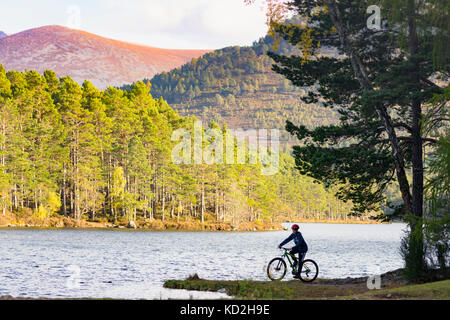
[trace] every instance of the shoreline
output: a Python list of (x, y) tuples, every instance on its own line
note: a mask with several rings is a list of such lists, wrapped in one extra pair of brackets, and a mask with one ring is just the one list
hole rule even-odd
[[(299, 280), (275, 281), (231, 280), (213, 280), (201, 279), (195, 274), (184, 280), (166, 280), (162, 288), (210, 292), (218, 292), (225, 293), (233, 299), (244, 300), (363, 300), (450, 300), (450, 274), (435, 275), (426, 281), (411, 283), (404, 280), (402, 276), (402, 268), (380, 274), (380, 287), (369, 289), (367, 285), (368, 277), (322, 279), (318, 278), (312, 283), (303, 283)], [(79, 298), (16, 297), (9, 295), (2, 295), (0, 300), (133, 300), (131, 299), (95, 298), (87, 297)]]
[[(106, 223), (96, 222), (84, 220), (77, 221), (73, 219), (70, 223), (56, 223), (52, 222), (34, 223), (4, 223), (0, 224), (0, 230), (104, 230), (127, 231), (150, 231), (171, 232), (175, 231), (194, 232), (251, 232), (278, 231), (289, 230), (281, 224), (290, 222), (285, 222), (265, 224), (249, 223), (248, 222), (236, 227), (229, 223), (216, 223), (184, 222), (178, 222), (170, 221), (163, 224), (161, 220), (156, 220), (145, 223), (136, 223), (135, 228), (124, 223), (120, 224)], [(331, 221), (327, 220), (303, 220), (294, 222), (305, 224), (341, 224), (354, 225), (393, 224), (391, 223), (383, 223), (368, 221), (343, 221), (335, 220)]]
[(81, 219), (78, 220), (73, 218), (54, 214), (45, 218), (38, 218), (34, 215), (30, 213), (13, 213), (7, 212), (6, 216), (0, 215), (0, 229), (47, 229), (51, 230), (72, 229), (123, 230), (150, 231), (191, 231), (198, 232), (202, 231), (213, 232), (238, 232), (261, 231), (271, 231), (288, 230), (283, 224), (298, 223), (349, 224), (391, 224), (374, 220), (367, 219), (362, 220), (350, 219), (341, 220), (319, 219), (301, 219), (294, 221), (266, 222), (258, 221), (220, 222), (210, 219), (206, 219), (203, 223), (194, 217), (180, 220), (167, 218), (163, 221), (159, 219), (139, 218), (135, 221), (129, 221), (123, 217), (114, 222), (109, 221), (105, 218), (99, 217), (93, 220)]
[(199, 278), (196, 273), (184, 280), (168, 280), (164, 282), (163, 288), (180, 289), (216, 292), (224, 292), (236, 299), (261, 300), (273, 299), (292, 300), (373, 300), (386, 299), (390, 300), (425, 299), (435, 299), (450, 300), (450, 277), (448, 272), (442, 275), (435, 275), (428, 280), (415, 283), (410, 283), (402, 278), (402, 268), (380, 274), (380, 288), (369, 288), (369, 277), (325, 279), (317, 279), (311, 283), (304, 283), (299, 280), (291, 279), (283, 281), (223, 280), (208, 280)]

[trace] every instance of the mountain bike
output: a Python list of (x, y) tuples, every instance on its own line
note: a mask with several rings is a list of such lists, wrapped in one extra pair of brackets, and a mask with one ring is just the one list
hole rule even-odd
[(289, 253), (289, 249), (282, 247), (283, 251), (281, 257), (273, 258), (269, 263), (267, 267), (267, 274), (269, 278), (273, 281), (278, 281), (282, 280), (286, 276), (287, 268), (286, 259), (292, 269), (292, 273), (295, 274), (297, 273), (299, 267), (301, 268), (300, 275), (300, 280), (304, 282), (311, 282), (315, 280), (318, 276), (319, 270), (318, 266), (316, 262), (310, 259), (305, 259), (306, 253), (303, 257), (301, 262), (300, 260), (294, 267), (294, 257)]

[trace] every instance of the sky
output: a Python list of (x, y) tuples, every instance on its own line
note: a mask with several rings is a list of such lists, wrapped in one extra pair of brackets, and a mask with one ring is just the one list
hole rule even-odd
[(93, 33), (104, 37), (162, 48), (185, 49), (216, 49), (233, 45), (250, 45), (256, 40), (265, 35), (267, 28), (265, 24), (265, 13), (262, 7), (263, 1), (249, 6), (244, 4), (244, 0), (51, 0), (0, 0), (0, 31), (12, 34), (29, 29), (47, 25), (60, 25)]

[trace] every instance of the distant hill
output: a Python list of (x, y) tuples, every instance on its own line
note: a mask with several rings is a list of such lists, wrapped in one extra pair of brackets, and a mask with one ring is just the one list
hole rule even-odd
[(139, 80), (143, 78), (149, 78), (158, 73), (178, 67), (211, 50), (185, 50), (163, 49), (134, 44), (105, 38), (86, 32), (59, 26), (47, 26), (33, 29), (4, 37), (0, 32), (0, 61), (7, 70), (19, 70), (30, 69), (42, 72), (50, 68), (60, 76), (69, 75), (80, 83), (87, 79), (100, 89), (109, 86), (118, 86)]
[[(273, 60), (266, 55), (268, 50), (273, 50), (273, 38), (266, 36), (248, 47), (229, 47), (208, 53), (199, 58), (169, 72), (163, 72), (154, 76), (150, 81), (152, 85), (151, 93), (153, 97), (162, 97), (183, 116), (193, 115), (206, 122), (215, 121), (219, 123), (226, 123), (229, 128), (281, 128), (284, 140), (290, 138), (284, 130), (285, 123), (288, 119), (298, 124), (304, 124), (310, 127), (330, 123), (338, 118), (334, 111), (317, 105), (306, 105), (299, 98), (306, 93), (307, 88), (298, 88), (291, 85), (290, 81), (272, 70)], [(289, 55), (299, 53), (292, 47), (285, 42), (282, 42), (278, 48), (278, 52)]]
[(5, 32), (1, 31), (0, 32), (0, 39), (4, 38), (8, 36)]

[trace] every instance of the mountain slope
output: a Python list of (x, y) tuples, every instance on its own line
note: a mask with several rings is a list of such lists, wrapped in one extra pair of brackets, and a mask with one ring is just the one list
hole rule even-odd
[(0, 32), (0, 39), (7, 37), (7, 34), (5, 32), (1, 31)]
[(2, 38), (0, 37), (0, 61), (7, 70), (17, 70), (32, 69), (41, 72), (47, 69), (52, 69), (60, 76), (70, 75), (75, 80), (80, 83), (87, 79), (100, 89), (110, 85), (118, 86), (144, 78), (150, 78), (157, 73), (170, 70), (183, 64), (209, 51), (207, 50), (185, 50), (163, 49), (133, 44), (105, 38), (86, 32), (58, 26), (46, 26), (25, 31)]
[[(153, 97), (162, 97), (183, 116), (193, 115), (205, 122), (211, 122), (226, 123), (229, 128), (280, 128), (285, 141), (290, 138), (284, 129), (286, 120), (311, 127), (328, 124), (338, 119), (337, 114), (333, 110), (317, 105), (304, 103), (299, 99), (306, 93), (309, 88), (298, 88), (291, 85), (290, 81), (272, 70), (273, 60), (266, 55), (267, 50), (272, 50), (273, 41), (272, 37), (264, 37), (249, 47), (230, 47), (214, 51), (205, 55), (169, 72), (164, 72), (156, 75), (150, 81), (152, 85), (151, 93)], [(298, 54), (297, 50), (282, 41), (277, 51), (284, 54)], [(334, 54), (323, 50), (325, 55)]]

